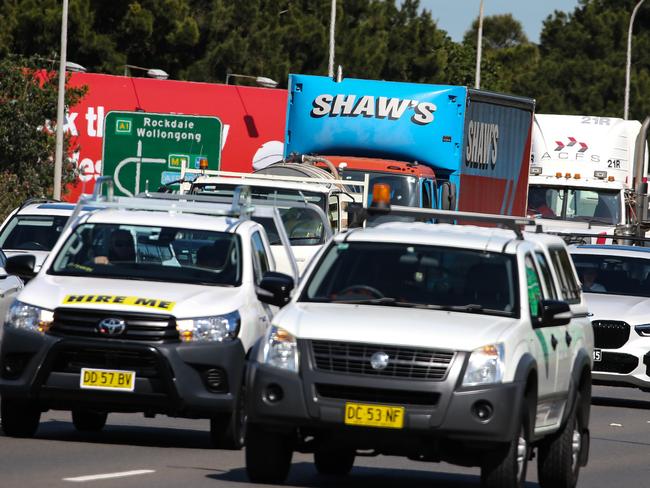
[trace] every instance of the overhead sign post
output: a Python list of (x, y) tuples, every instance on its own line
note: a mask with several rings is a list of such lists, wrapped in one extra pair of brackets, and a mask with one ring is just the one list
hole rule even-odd
[(113, 112), (108, 113), (105, 118), (102, 165), (102, 175), (114, 177), (116, 195), (133, 196), (145, 190), (156, 191), (159, 186), (179, 180), (183, 163), (189, 168), (219, 170), (221, 153), (222, 123), (217, 117), (162, 114), (139, 112)]

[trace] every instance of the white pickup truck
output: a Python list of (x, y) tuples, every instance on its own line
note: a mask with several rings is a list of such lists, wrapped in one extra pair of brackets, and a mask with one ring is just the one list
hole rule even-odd
[(283, 482), (289, 472), (293, 451), (313, 453), (316, 468), (320, 473), (343, 475), (351, 470), (357, 453), (404, 456), (416, 460), (480, 466), (483, 487), (514, 488), (523, 486), (533, 449), (537, 450), (539, 480), (542, 488), (575, 487), (580, 469), (588, 460), (593, 335), (576, 275), (563, 240), (555, 236), (522, 233), (519, 226), (531, 224), (530, 220), (442, 211), (420, 211), (403, 207), (396, 216), (443, 220), (465, 219), (509, 226), (510, 230), (445, 224), (391, 222), (337, 234), (314, 259), (288, 305), (273, 318), (271, 327), (253, 351), (247, 374), (247, 430), (246, 465), (250, 480), (261, 483)]

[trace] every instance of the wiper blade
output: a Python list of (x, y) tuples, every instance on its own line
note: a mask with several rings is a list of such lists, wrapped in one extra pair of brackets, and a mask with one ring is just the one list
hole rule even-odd
[(395, 298), (387, 297), (383, 297), (379, 298), (366, 298), (336, 299), (331, 300), (332, 303), (357, 304), (385, 305), (396, 303)]

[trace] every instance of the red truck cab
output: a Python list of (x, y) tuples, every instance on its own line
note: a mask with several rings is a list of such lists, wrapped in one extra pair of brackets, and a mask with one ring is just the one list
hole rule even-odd
[[(435, 208), (437, 190), (436, 177), (434, 170), (430, 167), (416, 162), (409, 162), (363, 157), (356, 157), (329, 155), (324, 157), (335, 166), (342, 180), (364, 180), (365, 174), (369, 175), (370, 190), (377, 183), (386, 183), (390, 185), (391, 191), (391, 204), (396, 205), (426, 208)], [(325, 163), (318, 163), (317, 166), (326, 168)], [(371, 190), (368, 198), (372, 198)]]

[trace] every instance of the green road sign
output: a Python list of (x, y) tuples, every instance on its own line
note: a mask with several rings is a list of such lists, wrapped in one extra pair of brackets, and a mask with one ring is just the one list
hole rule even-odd
[(114, 176), (116, 195), (132, 196), (145, 190), (156, 191), (160, 185), (180, 179), (181, 165), (198, 170), (201, 160), (207, 160), (209, 170), (220, 170), (222, 123), (217, 117), (162, 114), (139, 112), (110, 112), (106, 115), (103, 145), (102, 174)]

